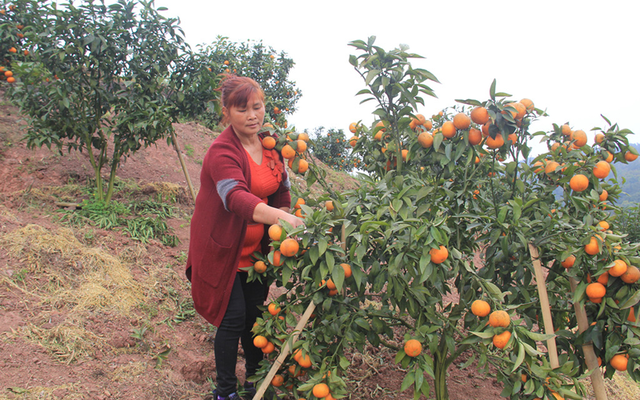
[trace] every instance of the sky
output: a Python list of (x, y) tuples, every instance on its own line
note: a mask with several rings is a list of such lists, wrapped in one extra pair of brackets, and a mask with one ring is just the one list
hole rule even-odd
[[(550, 115), (533, 124), (533, 130), (551, 130), (553, 124), (569, 123), (573, 129), (582, 129), (593, 139), (592, 127), (606, 127), (601, 114), (620, 126), (639, 134), (640, 88), (640, 30), (636, 22), (640, 12), (640, 2), (636, 0), (610, 1), (541, 0), (536, 2), (502, 1), (405, 1), (351, 0), (314, 2), (281, 0), (276, 2), (258, 1), (156, 0), (156, 6), (169, 8), (163, 15), (179, 18), (187, 42), (192, 46), (212, 43), (219, 34), (235, 42), (260, 41), (279, 52), (284, 51), (296, 63), (289, 76), (302, 93), (295, 113), (288, 116), (289, 125), (295, 125), (296, 130), (313, 132), (316, 127), (342, 129), (348, 134), (349, 123), (360, 121), (368, 125), (374, 121), (373, 108), (355, 93), (365, 87), (363, 81), (348, 61), (350, 54), (359, 54), (348, 42), (376, 37), (376, 45), (388, 50), (404, 45), (425, 58), (411, 61), (413, 66), (430, 70), (440, 81), (431, 85), (438, 98), (424, 97), (426, 103), (416, 111), (429, 117), (446, 107), (456, 105), (455, 99), (488, 99), (491, 83), (495, 78), (498, 91), (510, 93), (514, 101), (527, 97)], [(634, 135), (629, 142), (640, 142)]]

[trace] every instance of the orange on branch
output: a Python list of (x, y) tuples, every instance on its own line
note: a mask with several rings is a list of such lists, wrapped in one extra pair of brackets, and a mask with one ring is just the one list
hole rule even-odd
[(629, 162), (635, 161), (638, 157), (638, 155), (631, 152), (632, 151), (627, 151), (624, 156), (625, 160)]
[(587, 254), (591, 255), (595, 255), (599, 253), (600, 252), (599, 243), (599, 237), (598, 239), (595, 237), (591, 237), (589, 243), (585, 245), (584, 249)]
[(255, 347), (263, 349), (269, 342), (265, 336), (259, 335), (253, 339), (253, 343)]
[(291, 238), (287, 238), (281, 242), (280, 248), (280, 252), (286, 257), (292, 257), (296, 255), (299, 249), (299, 245), (297, 241), (296, 240)]
[(611, 366), (618, 371), (625, 371), (627, 370), (628, 362), (628, 355), (624, 354), (615, 354), (610, 361)]
[(452, 121), (447, 121), (445, 122), (444, 122), (441, 128), (442, 133), (444, 137), (449, 138), (451, 138), (455, 136), (456, 132), (456, 128)]
[(428, 148), (432, 147), (433, 143), (433, 137), (429, 132), (425, 131), (421, 132), (418, 136), (418, 141), (423, 148)]
[(535, 109), (533, 101), (527, 98), (523, 98), (520, 102), (523, 106), (524, 105), (527, 111), (532, 111)]
[(477, 145), (481, 143), (483, 137), (481, 131), (475, 128), (470, 128), (469, 131), (468, 136), (468, 140), (470, 145)]
[(587, 137), (586, 133), (582, 130), (575, 130), (571, 135), (571, 137), (574, 142), (573, 145), (579, 148), (582, 147), (587, 144)]
[(276, 387), (281, 387), (284, 382), (284, 378), (282, 375), (278, 374), (276, 374), (273, 378), (271, 382), (272, 385)]
[(470, 114), (470, 117), (473, 122), (480, 125), (483, 125), (489, 121), (490, 117), (488, 111), (485, 107), (479, 106), (473, 109)]
[(454, 126), (458, 129), (463, 130), (469, 128), (471, 121), (471, 119), (466, 114), (462, 113), (459, 113), (454, 116), (453, 121)]
[(576, 259), (577, 258), (573, 255), (568, 256), (565, 260), (561, 262), (561, 266), (567, 269), (571, 268), (574, 264)]
[(356, 133), (357, 131), (357, 124), (354, 122), (349, 125), (349, 129), (351, 133)]
[(282, 260), (281, 253), (279, 250), (275, 250), (274, 252), (273, 259), (273, 265), (276, 266), (280, 266), (282, 265), (284, 260)]
[(632, 284), (637, 282), (640, 278), (640, 269), (632, 265), (628, 265), (627, 269), (620, 277), (622, 281), (628, 284)]
[(404, 345), (404, 350), (408, 357), (416, 357), (421, 354), (423, 347), (421, 343), (416, 339), (409, 339)]
[(267, 267), (266, 263), (260, 260), (259, 260), (254, 263), (254, 271), (257, 273), (261, 274), (267, 271)]
[(282, 233), (283, 231), (281, 226), (277, 224), (274, 224), (270, 226), (268, 230), (268, 234), (271, 240), (276, 241), (280, 241), (282, 237)]
[(497, 310), (492, 312), (489, 316), (489, 325), (493, 327), (508, 327), (510, 323), (510, 317), (508, 313), (503, 310)]
[(298, 153), (302, 153), (306, 151), (307, 149), (307, 142), (301, 139), (297, 139), (296, 144), (296, 150)]
[(333, 211), (334, 209), (333, 201), (329, 200), (325, 202), (325, 207), (327, 210), (328, 211)]
[(627, 271), (628, 267), (627, 263), (624, 261), (620, 259), (616, 259), (613, 266), (609, 268), (608, 272), (610, 276), (616, 277), (620, 277), (621, 276)]
[(572, 132), (572, 131), (569, 125), (567, 124), (563, 124), (561, 128), (561, 133), (565, 136), (571, 136)]
[(435, 263), (436, 264), (440, 264), (444, 262), (448, 257), (449, 253), (447, 248), (445, 246), (441, 245), (440, 245), (438, 249), (434, 248), (430, 249), (429, 253), (431, 257), (431, 262)]
[(277, 315), (281, 310), (281, 308), (275, 303), (270, 303), (268, 306), (268, 312), (273, 316)]
[(610, 165), (607, 161), (598, 161), (593, 169), (593, 173), (597, 178), (602, 179), (606, 178), (609, 174), (611, 170), (611, 166)]
[(576, 174), (571, 178), (569, 183), (572, 190), (579, 192), (586, 190), (589, 185), (589, 181), (588, 179), (585, 175), (581, 174)]
[(288, 159), (295, 157), (296, 153), (294, 149), (288, 144), (287, 144), (281, 149), (281, 153), (283, 157), (283, 158)]
[(494, 335), (492, 341), (495, 347), (499, 348), (500, 349), (504, 349), (509, 341), (512, 335), (510, 331), (504, 331), (504, 332)]
[(270, 136), (265, 136), (262, 140), (262, 144), (264, 148), (269, 149), (269, 150), (275, 148), (276, 142), (275, 138), (274, 138)]
[(473, 314), (479, 317), (483, 317), (487, 316), (491, 312), (491, 308), (488, 302), (487, 302), (483, 300), (474, 300), (471, 306), (471, 310)]
[(344, 271), (344, 274), (345, 278), (348, 278), (352, 276), (352, 270), (350, 265), (345, 263), (341, 263), (340, 265), (341, 265)]
[(486, 144), (488, 148), (492, 149), (496, 149), (502, 147), (504, 144), (504, 139), (502, 135), (501, 134), (497, 134), (495, 138), (493, 138), (489, 135), (486, 139)]
[(602, 284), (598, 282), (593, 282), (589, 284), (588, 284), (586, 288), (585, 292), (588, 297), (592, 299), (597, 299), (602, 298), (605, 296), (606, 292), (606, 287)]
[(324, 383), (319, 383), (315, 385), (314, 386), (312, 392), (314, 396), (320, 399), (325, 397), (330, 394), (330, 391), (328, 386)]

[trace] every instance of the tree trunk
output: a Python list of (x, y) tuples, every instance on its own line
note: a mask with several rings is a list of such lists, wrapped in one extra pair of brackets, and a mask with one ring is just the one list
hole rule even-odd
[[(448, 400), (449, 398), (447, 383), (447, 373), (446, 350), (446, 346), (443, 350), (441, 347), (440, 351), (444, 350), (444, 354), (438, 353), (434, 354), (434, 383), (436, 400)], [(440, 341), (444, 341), (443, 337)]]

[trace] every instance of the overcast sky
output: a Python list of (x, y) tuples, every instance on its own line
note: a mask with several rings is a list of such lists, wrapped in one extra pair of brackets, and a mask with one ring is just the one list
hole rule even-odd
[[(438, 98), (425, 98), (425, 106), (417, 111), (428, 117), (462, 98), (488, 99), (491, 82), (497, 79), (497, 89), (511, 94), (516, 101), (524, 97), (532, 99), (537, 107), (546, 109), (550, 116), (533, 125), (538, 130), (549, 130), (552, 123), (569, 123), (573, 128), (588, 131), (595, 126), (605, 126), (600, 114), (639, 134), (640, 56), (640, 1), (542, 1), (531, 2), (503, 1), (376, 1), (327, 0), (320, 2), (292, 1), (256, 1), (156, 0), (156, 5), (169, 8), (163, 15), (179, 17), (188, 42), (192, 45), (212, 43), (220, 34), (237, 43), (258, 39), (278, 52), (283, 51), (297, 63), (289, 76), (304, 94), (298, 103), (298, 111), (287, 118), (299, 131), (321, 127), (348, 130), (349, 123), (361, 120), (368, 124), (373, 123), (372, 108), (355, 95), (365, 85), (348, 61), (349, 55), (358, 53), (347, 43), (376, 35), (376, 44), (388, 50), (405, 43), (411, 51), (427, 58), (411, 63), (433, 73), (441, 81), (432, 85)], [(630, 142), (640, 142), (634, 136)]]

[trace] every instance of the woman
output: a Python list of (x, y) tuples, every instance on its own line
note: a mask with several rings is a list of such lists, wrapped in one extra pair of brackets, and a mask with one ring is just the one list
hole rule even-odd
[[(229, 75), (221, 82), (223, 122), (230, 124), (211, 145), (203, 161), (200, 187), (191, 224), (190, 244), (186, 270), (186, 275), (192, 283), (192, 295), (196, 311), (212, 324), (218, 327), (214, 343), (217, 377), (217, 388), (214, 392), (213, 400), (239, 398), (236, 392), (237, 380), (235, 372), (239, 339), (245, 352), (247, 377), (255, 373), (263, 356), (262, 351), (253, 345), (251, 329), (260, 312), (258, 306), (264, 303), (268, 288), (258, 281), (247, 282), (247, 273), (239, 269), (252, 265), (251, 255), (256, 251), (268, 254), (269, 239), (264, 230), (282, 220), (296, 227), (304, 222), (288, 212), (291, 204), (289, 180), (282, 160), (276, 151), (263, 148), (259, 133), (262, 127), (265, 112), (264, 95), (259, 85), (253, 79)], [(245, 388), (251, 391), (253, 387), (245, 381)]]

